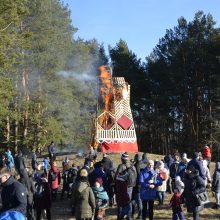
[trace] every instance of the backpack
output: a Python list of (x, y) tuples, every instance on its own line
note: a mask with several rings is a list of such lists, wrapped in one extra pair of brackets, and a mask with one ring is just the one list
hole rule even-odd
[(35, 184), (35, 190), (34, 197), (37, 198), (42, 198), (44, 194), (44, 188), (42, 183), (40, 182), (39, 182)]
[(126, 169), (126, 170), (128, 173), (128, 186), (130, 187), (134, 187), (136, 186), (137, 178), (137, 174), (136, 170), (134, 166), (131, 166)]
[(56, 180), (57, 176), (56, 172), (52, 171), (50, 173), (51, 180), (54, 181)]

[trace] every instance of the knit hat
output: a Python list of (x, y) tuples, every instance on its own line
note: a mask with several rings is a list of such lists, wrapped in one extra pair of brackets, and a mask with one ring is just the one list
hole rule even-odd
[(103, 185), (103, 181), (102, 178), (96, 178), (95, 182), (98, 182), (100, 185), (101, 187)]
[(80, 172), (80, 177), (87, 177), (88, 175), (88, 173), (86, 169), (82, 169)]
[(129, 156), (127, 152), (126, 152), (122, 154), (121, 157), (122, 160), (129, 160)]

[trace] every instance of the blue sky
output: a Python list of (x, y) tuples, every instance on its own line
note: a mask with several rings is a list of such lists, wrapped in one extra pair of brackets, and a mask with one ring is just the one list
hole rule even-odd
[(63, 0), (64, 3), (68, 3), (71, 13), (72, 22), (74, 26), (78, 28), (78, 30), (75, 36), (88, 40), (95, 38), (101, 43), (103, 43), (107, 51), (108, 45), (114, 47), (120, 38), (126, 41), (130, 50), (131, 50), (140, 58), (144, 61), (146, 56), (149, 55), (158, 42), (160, 38), (165, 35), (166, 29), (170, 29), (177, 25), (177, 19), (183, 16), (189, 21), (191, 21), (197, 11), (202, 10), (205, 14), (210, 13), (213, 15), (215, 21), (217, 22), (216, 27), (220, 27), (220, 0)]

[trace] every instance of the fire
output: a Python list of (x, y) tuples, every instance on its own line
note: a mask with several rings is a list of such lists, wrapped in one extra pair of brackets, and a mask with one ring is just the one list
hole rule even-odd
[(100, 72), (100, 77), (99, 75), (101, 83), (100, 88), (100, 93), (104, 101), (105, 105), (105, 111), (110, 111), (110, 107), (111, 105), (110, 101), (111, 97), (111, 75), (109, 71), (107, 70), (105, 66), (102, 66), (99, 68)]

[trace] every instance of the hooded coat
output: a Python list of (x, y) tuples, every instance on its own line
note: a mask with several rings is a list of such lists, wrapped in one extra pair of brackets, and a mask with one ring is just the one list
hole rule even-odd
[(192, 212), (196, 211), (196, 209), (200, 210), (204, 207), (203, 206), (199, 206), (196, 196), (196, 194), (198, 194), (205, 191), (205, 183), (204, 179), (200, 176), (198, 170), (194, 170), (196, 171), (189, 174), (187, 173), (185, 173), (184, 181), (185, 187), (182, 195), (184, 199), (187, 209), (188, 212)]
[(217, 162), (215, 168), (214, 174), (213, 175), (212, 190), (214, 192), (219, 193), (220, 191), (220, 162)]
[(95, 211), (96, 204), (94, 195), (92, 190), (88, 183), (87, 178), (83, 178), (81, 177), (74, 187), (73, 190), (72, 199), (71, 203), (75, 211), (75, 215), (76, 219), (90, 218), (94, 215)]

